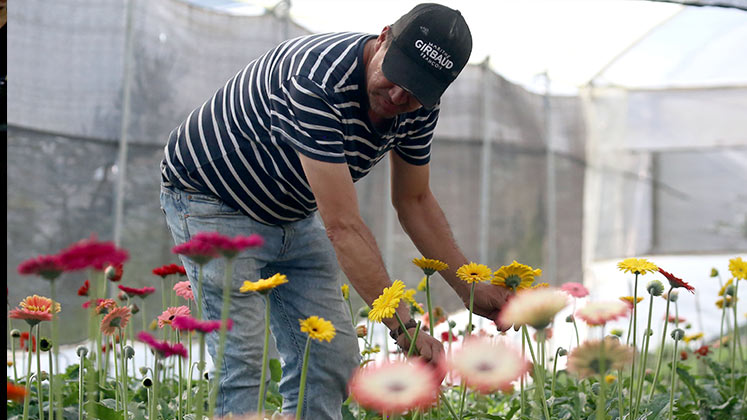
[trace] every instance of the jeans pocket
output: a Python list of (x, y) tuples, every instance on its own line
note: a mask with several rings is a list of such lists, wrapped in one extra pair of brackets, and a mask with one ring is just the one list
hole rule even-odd
[(238, 210), (233, 208), (217, 197), (208, 194), (192, 193), (186, 193), (186, 196), (188, 204), (188, 217), (216, 217), (239, 216), (244, 215)]

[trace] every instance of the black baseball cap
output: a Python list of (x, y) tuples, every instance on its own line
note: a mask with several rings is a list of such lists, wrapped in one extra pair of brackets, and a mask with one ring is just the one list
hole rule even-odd
[(391, 25), (390, 34), (393, 38), (382, 64), (382, 71), (387, 79), (409, 91), (427, 109), (433, 108), (449, 85), (453, 82), (468, 62), (472, 48), (472, 39), (468, 25), (459, 11), (439, 4), (425, 3), (418, 5)]

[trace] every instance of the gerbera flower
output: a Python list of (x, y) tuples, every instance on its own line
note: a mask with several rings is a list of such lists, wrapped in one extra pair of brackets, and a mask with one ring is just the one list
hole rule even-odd
[(312, 316), (304, 320), (299, 320), (301, 331), (309, 334), (310, 338), (320, 341), (326, 341), (330, 342), (335, 336), (336, 332), (335, 328), (331, 322), (316, 316)]
[[(177, 316), (172, 320), (171, 324), (173, 328), (178, 330), (195, 331), (202, 333), (209, 333), (221, 329), (221, 321), (217, 320), (213, 321), (200, 321), (195, 319), (190, 316)], [(226, 330), (232, 330), (233, 321), (229, 318), (226, 323)]]
[(350, 394), (361, 406), (381, 413), (392, 414), (400, 413), (410, 410), (424, 409), (437, 400), (439, 383), (433, 369), (416, 360), (392, 360), (377, 364), (370, 363), (358, 369), (354, 374), (349, 383)]
[(7, 397), (7, 400), (11, 400), (19, 403), (23, 401), (27, 395), (25, 387), (16, 385), (10, 382), (7, 382), (7, 389), (6, 393)]
[(30, 341), (29, 339), (29, 332), (22, 332), (19, 338), (19, 344), (22, 350), (28, 350), (27, 346), (26, 345), (29, 341), (31, 342), (31, 350), (32, 352), (36, 352), (36, 340), (35, 336), (31, 336), (31, 340)]
[(77, 292), (78, 296), (88, 296), (89, 294), (90, 284), (88, 279), (86, 279), (83, 285), (79, 288)]
[(682, 323), (686, 322), (686, 319), (682, 317), (678, 317), (674, 315), (669, 315), (667, 319), (668, 322), (671, 323)]
[(278, 286), (288, 282), (287, 277), (282, 274), (278, 273), (266, 279), (261, 279), (256, 282), (246, 281), (245, 280), (243, 284), (240, 288), (240, 292), (244, 293), (252, 291), (254, 292), (267, 293), (272, 289)]
[[(432, 309), (433, 316), (435, 320), (434, 324), (434, 328), (440, 324), (446, 321), (446, 316), (444, 311), (442, 307), (437, 306)], [(430, 317), (428, 313), (424, 313), (422, 319), (422, 325), (426, 328), (428, 328), (430, 324)]]
[(131, 311), (129, 307), (116, 307), (107, 313), (102, 320), (100, 327), (102, 334), (107, 335), (113, 335), (117, 333), (117, 328), (124, 329), (129, 321), (131, 315)]
[(702, 339), (701, 338), (705, 335), (701, 332), (698, 333), (689, 335), (687, 335), (682, 339), (687, 343), (689, 343), (691, 341)]
[(61, 310), (61, 306), (59, 302), (55, 302), (52, 306), (52, 300), (43, 296), (33, 295), (25, 298), (19, 305), (24, 309), (31, 311), (45, 311), (51, 314), (54, 309), (54, 313), (59, 313)]
[(645, 275), (646, 273), (658, 271), (658, 267), (654, 264), (644, 259), (628, 258), (618, 263), (617, 268), (624, 272), (629, 272), (635, 274)]
[(716, 305), (719, 309), (723, 309), (724, 305), (728, 308), (732, 307), (732, 303), (737, 300), (735, 300), (732, 296), (727, 296), (724, 298), (722, 298), (716, 301)]
[(416, 288), (416, 290), (421, 291), (425, 291), (426, 289), (426, 283), (428, 279), (428, 276), (424, 276), (419, 283)]
[[(634, 305), (633, 300), (634, 302), (634, 297), (632, 296), (623, 296), (619, 298), (620, 300), (627, 304), (630, 309), (633, 309)], [(643, 299), (643, 297), (636, 297), (635, 300), (635, 304), (640, 303)]]
[(556, 289), (543, 288), (541, 289), (535, 289), (525, 290), (512, 297), (501, 311), (499, 316), (500, 324), (505, 325), (529, 325), (536, 329), (541, 329), (547, 327), (553, 320), (557, 313), (568, 305), (568, 297), (566, 293)]
[(457, 277), (464, 281), (468, 283), (476, 283), (483, 282), (489, 280), (492, 273), (490, 269), (486, 266), (482, 264), (478, 264), (471, 261), (470, 263), (462, 265), (456, 272)]
[(341, 290), (343, 298), (343, 299), (348, 300), (349, 298), (349, 287), (347, 284), (343, 284), (342, 286), (341, 284)]
[(130, 257), (127, 251), (119, 248), (112, 242), (99, 242), (95, 234), (88, 239), (82, 240), (73, 244), (58, 254), (60, 260), (66, 271), (72, 271), (79, 270), (91, 267), (97, 270), (103, 270), (108, 266), (122, 264)]
[(608, 322), (627, 315), (629, 311), (629, 307), (628, 304), (621, 301), (609, 301), (605, 302), (591, 302), (576, 312), (576, 316), (584, 320), (587, 324), (592, 326), (603, 325)]
[(703, 345), (693, 352), (697, 354), (699, 359), (702, 356), (706, 356), (708, 355), (710, 350), (708, 345)]
[(731, 278), (722, 286), (718, 293), (718, 296), (724, 296), (725, 293), (727, 288), (733, 284), (734, 280), (734, 278)]
[(232, 238), (221, 234), (217, 232), (200, 232), (193, 236), (191, 241), (201, 242), (205, 244), (215, 252), (222, 255), (227, 258), (233, 258), (240, 252), (249, 248), (262, 246), (264, 242), (260, 235), (254, 234), (247, 236), (239, 235)]
[(542, 282), (543, 283), (538, 283), (530, 287), (530, 289), (548, 288), (550, 287), (548, 283)]
[(202, 241), (196, 238), (194, 238), (189, 241), (178, 245), (172, 248), (172, 252), (189, 258), (199, 265), (203, 265), (213, 259), (218, 257), (219, 253), (213, 245)]
[(116, 302), (112, 299), (98, 299), (97, 304), (95, 310), (97, 314), (107, 314), (111, 310), (117, 307)]
[[(601, 340), (586, 341), (576, 348), (568, 355), (567, 364), (567, 370), (577, 375), (582, 378), (604, 374), (608, 371), (621, 369), (633, 360), (635, 352), (633, 347), (624, 345), (617, 339), (605, 338), (603, 351), (604, 359), (600, 358), (600, 353), (602, 344)], [(601, 370), (604, 365), (604, 371)]]
[(411, 260), (414, 264), (423, 270), (424, 274), (428, 276), (434, 274), (435, 272), (445, 270), (449, 268), (448, 264), (436, 259), (430, 259), (423, 257)]
[(176, 295), (186, 299), (194, 301), (194, 295), (189, 281), (183, 281), (175, 284), (173, 288)]
[(658, 270), (669, 282), (671, 287), (678, 288), (684, 288), (693, 293), (695, 289), (681, 279), (666, 271), (660, 268)]
[(463, 346), (454, 352), (448, 363), (450, 370), (465, 381), (467, 386), (474, 389), (483, 394), (491, 393), (509, 386), (515, 380), (528, 371), (529, 364), (516, 349), (502, 341), (495, 341), (483, 338), (473, 338), (466, 341)]
[(182, 305), (178, 307), (170, 307), (165, 310), (162, 314), (157, 317), (158, 323), (158, 327), (162, 328), (166, 325), (171, 325), (173, 330), (174, 328), (172, 324), (173, 319), (177, 316), (187, 316), (192, 315), (188, 307)]
[(380, 322), (385, 318), (391, 318), (394, 314), (404, 293), (405, 286), (403, 282), (399, 280), (395, 280), (391, 286), (384, 289), (379, 297), (373, 302), (372, 306), (373, 306), (368, 315), (368, 317), (371, 321)]
[(743, 279), (741, 280), (747, 279), (747, 261), (743, 261), (741, 257), (736, 257), (729, 260), (729, 269), (733, 277), (737, 279)]
[(443, 331), (441, 334), (441, 341), (446, 342), (455, 342), (457, 341), (457, 337), (452, 332), (451, 335), (449, 331)]
[(160, 341), (156, 339), (148, 333), (144, 331), (140, 331), (137, 335), (137, 339), (147, 344), (162, 358), (167, 358), (173, 355), (177, 355), (187, 359), (188, 356), (187, 350), (181, 343), (173, 344), (166, 341)]
[(170, 264), (160, 267), (156, 268), (152, 270), (152, 274), (165, 278), (170, 275), (177, 274), (184, 276), (186, 276), (186, 272), (185, 267), (174, 264)]
[(144, 298), (156, 291), (154, 287), (134, 288), (121, 285), (118, 285), (118, 288), (128, 294), (130, 297), (137, 296)]
[(530, 287), (536, 277), (542, 274), (542, 269), (533, 269), (532, 267), (513, 261), (510, 265), (501, 267), (495, 272), (491, 282), (492, 284), (516, 290), (526, 289)]
[(566, 292), (572, 296), (576, 298), (582, 298), (588, 296), (589, 292), (587, 288), (580, 283), (572, 282), (568, 282), (561, 285), (560, 289)]
[[(21, 319), (26, 321), (31, 326), (37, 325), (39, 322), (51, 320), (53, 307), (51, 299), (37, 295), (33, 295), (25, 298), (20, 304), (20, 308), (15, 308), (9, 312), (9, 317), (13, 319)], [(55, 302), (54, 305), (54, 312), (56, 313), (60, 312), (60, 304)]]
[(416, 294), (417, 290), (413, 289), (408, 289), (410, 290), (407, 290), (403, 293), (402, 298), (403, 299), (411, 305), (411, 307), (421, 314), (425, 313), (424, 312), (420, 304), (414, 299), (414, 295)]
[(64, 270), (64, 266), (58, 255), (42, 255), (22, 262), (18, 267), (18, 274), (25, 275), (36, 274), (48, 280), (55, 280)]

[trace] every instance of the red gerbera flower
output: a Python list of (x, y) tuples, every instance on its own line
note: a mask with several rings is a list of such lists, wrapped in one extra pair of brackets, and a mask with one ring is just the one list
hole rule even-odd
[(73, 244), (58, 254), (64, 268), (68, 271), (75, 271), (91, 267), (97, 270), (103, 270), (109, 265), (115, 265), (123, 264), (129, 257), (128, 252), (123, 249), (117, 248), (113, 242), (99, 242), (95, 234), (88, 239), (82, 240)]
[(701, 356), (707, 356), (709, 353), (709, 346), (705, 345), (702, 345), (701, 347), (694, 351), (694, 353), (698, 354), (698, 358)]
[(121, 285), (118, 285), (118, 288), (128, 294), (130, 297), (135, 296), (139, 296), (143, 298), (155, 292), (157, 290), (153, 287), (145, 287), (140, 289), (136, 288), (129, 287)]
[(18, 402), (22, 402), (26, 396), (26, 391), (25, 387), (16, 385), (10, 382), (7, 382), (7, 399), (12, 400)]
[(681, 279), (666, 271), (660, 268), (658, 270), (669, 282), (671, 287), (678, 288), (684, 288), (693, 293), (695, 289), (690, 285)]
[(183, 266), (181, 266), (174, 264), (168, 264), (170, 265), (165, 265), (161, 267), (156, 268), (152, 270), (153, 274), (157, 275), (163, 278), (167, 277), (169, 275), (177, 274), (182, 275), (186, 275), (186, 272)]
[(27, 260), (18, 265), (18, 270), (19, 274), (24, 275), (36, 274), (48, 280), (54, 280), (65, 270), (59, 256), (55, 255), (42, 255), (37, 257)]
[[(453, 334), (449, 334), (449, 331), (445, 331), (441, 333), (441, 339), (443, 342), (447, 342), (452, 341), (450, 342), (455, 342), (457, 341), (457, 337), (452, 333)], [(449, 335), (451, 335), (451, 339), (449, 339)]]
[[(22, 332), (20, 337), (19, 340), (19, 344), (22, 350), (26, 351), (28, 349), (26, 345), (29, 340), (29, 332)], [(36, 352), (36, 340), (35, 336), (31, 336), (31, 350), (32, 352)]]
[(178, 355), (185, 359), (189, 356), (187, 350), (181, 343), (173, 344), (166, 341), (159, 341), (145, 331), (140, 331), (137, 336), (138, 340), (142, 341), (147, 344), (164, 359), (173, 355)]
[(77, 294), (80, 296), (88, 296), (89, 294), (90, 284), (88, 279), (86, 279), (83, 285), (78, 290)]

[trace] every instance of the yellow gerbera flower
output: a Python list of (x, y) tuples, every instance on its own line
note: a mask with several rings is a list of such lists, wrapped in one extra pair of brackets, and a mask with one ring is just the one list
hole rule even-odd
[(425, 274), (429, 276), (435, 273), (435, 272), (445, 270), (449, 268), (448, 264), (445, 263), (439, 260), (424, 258), (423, 256), (422, 258), (418, 258), (411, 260), (415, 265), (422, 269)]
[(737, 257), (729, 260), (729, 269), (734, 278), (739, 279), (743, 279), (741, 280), (747, 279), (747, 261), (743, 261), (741, 257)]
[(239, 290), (243, 293), (251, 291), (258, 292), (263, 292), (265, 293), (274, 288), (280, 285), (288, 282), (287, 277), (284, 275), (278, 273), (267, 279), (261, 279), (256, 282), (246, 281), (242, 285)]
[(421, 314), (425, 313), (424, 312), (421, 305), (414, 299), (414, 295), (416, 294), (417, 290), (415, 289), (409, 289), (403, 293), (402, 298), (410, 304), (415, 310)]
[(683, 339), (686, 343), (689, 343), (691, 341), (700, 339), (705, 335), (701, 332), (699, 333), (698, 333), (690, 335), (686, 335)]
[(309, 334), (310, 338), (320, 341), (325, 340), (329, 342), (333, 339), (336, 333), (335, 328), (331, 322), (316, 316), (312, 316), (304, 320), (299, 320), (301, 331)]
[(658, 271), (658, 266), (644, 259), (628, 258), (618, 263), (617, 268), (624, 272), (629, 272), (635, 274), (645, 275), (646, 273)]
[(610, 374), (605, 376), (605, 381), (607, 384), (611, 384), (615, 382), (617, 379), (618, 378), (614, 375)]
[(491, 282), (493, 285), (497, 285), (511, 289), (519, 290), (530, 288), (536, 276), (540, 276), (542, 273), (542, 269), (534, 269), (530, 266), (513, 261), (510, 265), (501, 267), (495, 272)]
[(531, 289), (545, 288), (549, 288), (549, 284), (544, 282), (543, 283), (539, 283), (531, 287)]
[(727, 287), (733, 284), (734, 278), (730, 279), (721, 287), (721, 288), (718, 294), (718, 296), (724, 296)]
[(343, 284), (341, 287), (342, 294), (344, 299), (347, 300), (349, 299), (349, 287), (347, 284)]
[[(626, 303), (632, 308), (634, 305), (633, 300), (634, 302), (634, 297), (632, 296), (623, 296), (619, 298), (620, 300)], [(641, 297), (637, 297), (635, 300), (635, 304), (639, 303), (645, 298)]]
[(380, 322), (385, 318), (390, 318), (394, 315), (395, 311), (398, 306), (401, 299), (403, 298), (405, 286), (403, 282), (399, 280), (395, 280), (391, 286), (384, 289), (379, 297), (373, 302), (371, 311), (369, 312), (368, 317), (371, 321)]
[(716, 305), (719, 309), (723, 309), (724, 305), (728, 308), (732, 306), (732, 302), (733, 300), (732, 296), (727, 296), (724, 298), (720, 299), (716, 301)]
[(425, 291), (426, 289), (426, 283), (428, 280), (428, 276), (424, 276), (419, 283), (416, 288), (419, 291)]
[(478, 264), (471, 261), (470, 263), (462, 265), (456, 272), (457, 276), (462, 280), (468, 283), (474, 283), (481, 282), (489, 280), (492, 273), (490, 269), (486, 266), (482, 264)]

